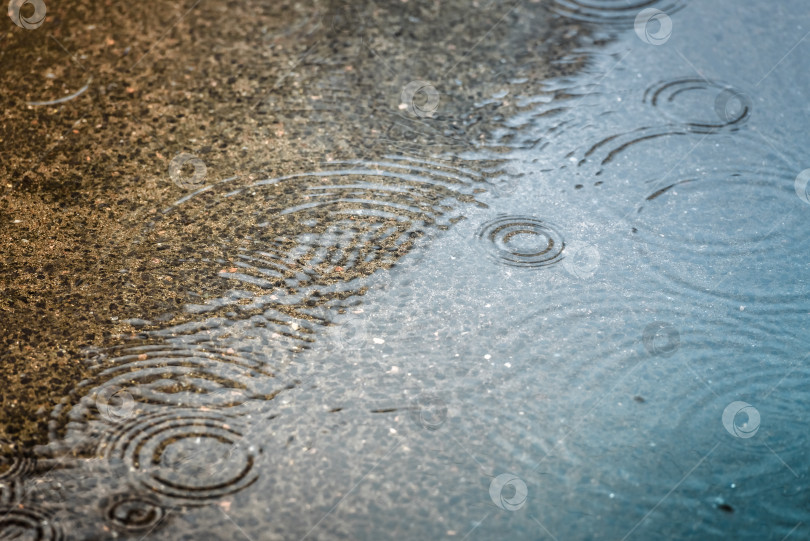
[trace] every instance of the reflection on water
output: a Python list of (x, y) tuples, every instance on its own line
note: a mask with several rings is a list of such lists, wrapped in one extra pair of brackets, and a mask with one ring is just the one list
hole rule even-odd
[[(0, 537), (58, 539), (113, 530), (124, 536), (162, 538), (212, 531), (225, 538), (237, 531), (251, 538), (479, 538), (630, 539), (666, 534), (672, 539), (785, 539), (806, 534), (807, 424), (801, 413), (808, 405), (805, 321), (807, 314), (807, 204), (798, 196), (803, 160), (795, 124), (772, 119), (802, 105), (780, 93), (803, 75), (776, 73), (766, 82), (745, 56), (714, 56), (704, 51), (715, 8), (675, 1), (552, 1), (535, 9), (476, 4), (470, 29), (497, 12), (507, 30), (498, 53), (515, 58), (464, 62), (476, 47), (438, 51), (435, 44), (416, 39), (444, 68), (398, 72), (432, 57), (405, 52), (373, 33), (379, 11), (347, 4), (303, 14), (273, 40), (306, 40), (309, 48), (254, 108), (257, 115), (271, 117), (276, 132), (324, 151), (287, 167), (274, 162), (254, 172), (213, 176), (145, 219), (127, 252), (129, 288), (149, 283), (155, 299), (172, 291), (180, 300), (164, 314), (127, 313), (133, 331), (108, 348), (87, 350), (88, 377), (72, 388), (48, 418), (49, 442), (30, 454), (0, 441)], [(527, 25), (550, 15), (585, 44), (548, 62), (519, 47)], [(418, 4), (397, 36), (422, 32), (421, 22), (466, 28), (461, 11), (442, 21), (438, 5)], [(632, 31), (643, 9), (660, 9), (674, 26), (665, 43), (651, 42)], [(783, 53), (783, 16), (762, 23), (765, 73)], [(71, 512), (73, 495), (95, 515)], [(360, 132), (343, 140), (322, 129), (333, 122), (335, 133)], [(307, 82), (305, 94), (276, 91)]]

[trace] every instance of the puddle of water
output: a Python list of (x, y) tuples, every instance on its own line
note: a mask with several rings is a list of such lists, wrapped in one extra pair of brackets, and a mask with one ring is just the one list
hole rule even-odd
[[(664, 535), (670, 539), (801, 539), (807, 526), (806, 392), (807, 241), (802, 112), (804, 18), (798, 1), (777, 7), (759, 2), (738, 18), (730, 1), (711, 6), (675, 1), (552, 1), (533, 7), (484, 2), (467, 13), (430, 3), (381, 7), (315, 4), (294, 14), (291, 25), (261, 33), (296, 64), (252, 103), (286, 147), (278, 151), (288, 162), (256, 149), (254, 158), (231, 156), (228, 174), (189, 152), (166, 166), (181, 191), (154, 195), (152, 213), (129, 216), (134, 226), (123, 261), (124, 297), (144, 288), (151, 303), (126, 304), (122, 330), (100, 347), (84, 347), (83, 376), (47, 414), (47, 441), (31, 450), (0, 439), (0, 537), (33, 539), (92, 538), (114, 530), (120, 538), (307, 538), (630, 539)], [(536, 58), (526, 40), (532, 25), (570, 40), (550, 61)], [(77, 107), (92, 89), (49, 101), (45, 106)], [(224, 137), (233, 120), (206, 128)], [(401, 43), (381, 36), (379, 29), (395, 28)], [(756, 33), (756, 48), (739, 38)], [(244, 34), (225, 42), (251, 44)]]

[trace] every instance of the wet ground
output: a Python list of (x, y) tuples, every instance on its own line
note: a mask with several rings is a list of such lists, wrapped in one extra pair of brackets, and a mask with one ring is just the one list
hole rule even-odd
[(0, 487), (0, 538), (63, 539), (306, 539), (456, 538), (461, 539), (802, 539), (808, 537), (807, 358), (808, 180), (804, 118), (809, 17), (800, 3), (732, 2), (552, 0), (539, 2), (217, 3), (206, 0), (179, 5), (12, 2), (0, 46), (3, 74), (0, 193), (2, 389)]

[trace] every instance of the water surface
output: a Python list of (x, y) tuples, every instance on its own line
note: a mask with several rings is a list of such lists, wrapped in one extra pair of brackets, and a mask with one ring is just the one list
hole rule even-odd
[[(83, 71), (55, 56), (48, 22), (33, 31), (14, 27), (3, 61), (22, 73), (22, 61), (7, 58), (16, 49), (64, 67), (44, 94), (30, 78), (16, 84), (6, 122), (18, 128), (36, 112), (57, 117), (50, 129), (113, 111), (130, 116), (53, 150), (32, 189), (10, 173), (4, 213), (23, 222), (22, 202), (50, 213), (71, 179), (100, 201), (90, 214), (106, 234), (83, 248), (100, 256), (89, 286), (72, 282), (48, 297), (96, 320), (62, 331), (58, 314), (37, 336), (60, 337), (65, 347), (27, 337), (42, 357), (63, 348), (76, 365), (27, 440), (9, 416), (0, 481), (0, 536), (37, 539), (195, 539), (207, 534), (230, 539), (800, 539), (808, 537), (807, 338), (808, 202), (804, 126), (808, 19), (801, 3), (649, 1), (554, 0), (532, 3), (404, 3), (271, 6), (190, 5), (174, 14), (95, 23), (134, 41), (119, 69), (75, 29), (95, 35), (87, 12), (67, 12), (60, 30), (85, 47)], [(94, 157), (115, 135), (132, 153), (94, 158), (121, 179), (119, 184), (93, 172)], [(38, 168), (38, 146), (16, 140), (19, 171)], [(160, 19), (139, 41), (133, 28)], [(44, 230), (26, 240), (44, 247)], [(9, 250), (9, 262), (34, 256)], [(7, 270), (8, 290), (21, 277)], [(120, 202), (107, 215), (104, 200)]]

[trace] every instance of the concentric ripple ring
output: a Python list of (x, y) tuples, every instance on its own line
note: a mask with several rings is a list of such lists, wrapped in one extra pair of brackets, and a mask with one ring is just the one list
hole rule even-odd
[(124, 425), (103, 443), (101, 451), (111, 459), (120, 460), (127, 464), (140, 484), (157, 495), (191, 504), (203, 504), (236, 493), (253, 484), (258, 475), (254, 468), (261, 451), (244, 440), (246, 430), (237, 426), (238, 420), (213, 412), (186, 410), (144, 416)]
[(484, 245), (489, 255), (502, 264), (519, 267), (541, 267), (554, 264), (562, 260), (565, 243), (562, 235), (555, 226), (536, 218), (523, 216), (502, 216), (485, 224), (478, 232), (478, 238), (485, 241)]

